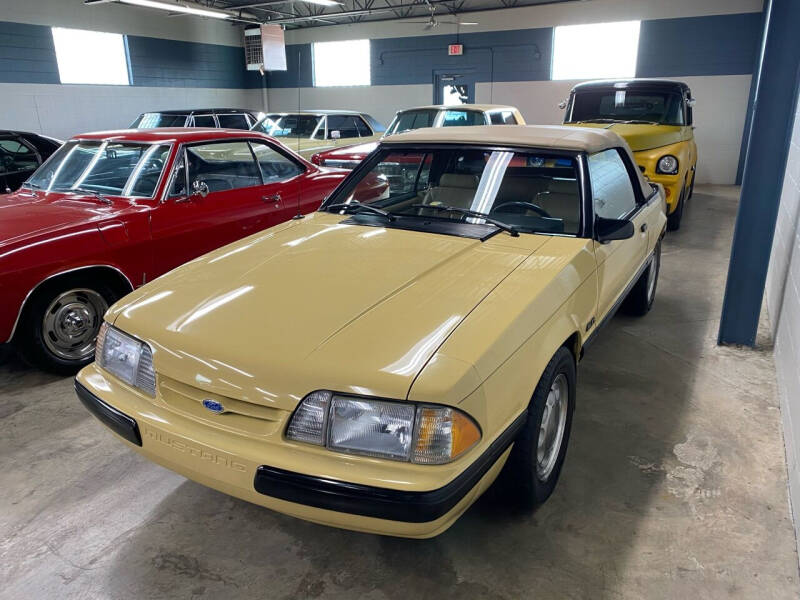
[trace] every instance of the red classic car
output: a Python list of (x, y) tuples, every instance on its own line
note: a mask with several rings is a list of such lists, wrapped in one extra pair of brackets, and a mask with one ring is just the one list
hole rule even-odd
[(71, 372), (92, 360), (96, 335), (107, 307), (122, 295), (195, 257), (261, 230), (317, 209), (324, 197), (348, 174), (344, 171), (314, 166), (264, 134), (220, 129), (153, 129), (94, 133), (77, 136), (66, 143), (14, 193), (0, 196), (0, 337), (0, 342), (13, 343), (27, 361), (60, 374)]

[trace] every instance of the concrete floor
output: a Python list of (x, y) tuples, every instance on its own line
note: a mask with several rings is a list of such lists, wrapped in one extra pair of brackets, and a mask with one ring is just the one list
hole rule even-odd
[(796, 598), (800, 590), (795, 539), (789, 512), (784, 452), (771, 351), (718, 348), (715, 343), (737, 197), (734, 187), (698, 188), (681, 231), (666, 237), (656, 305), (643, 320), (617, 316), (579, 367), (578, 403), (571, 445), (559, 487), (549, 502), (533, 514), (511, 511), (497, 498), (484, 497), (445, 534), (429, 541), (401, 540), (335, 530), (286, 517), (212, 491), (137, 457), (85, 411), (73, 394), (71, 381), (29, 370), (13, 359), (0, 367), (0, 599), (59, 598), (330, 598), (375, 600), (503, 598), (614, 599)]

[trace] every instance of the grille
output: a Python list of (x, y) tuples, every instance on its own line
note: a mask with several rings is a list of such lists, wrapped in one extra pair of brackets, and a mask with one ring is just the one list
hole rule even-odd
[[(207, 424), (236, 432), (259, 436), (267, 436), (277, 431), (288, 416), (287, 411), (211, 393), (164, 376), (160, 374), (158, 386), (160, 399), (173, 410), (196, 420), (200, 420)], [(224, 412), (216, 414), (203, 407), (203, 400), (211, 400), (224, 406)]]

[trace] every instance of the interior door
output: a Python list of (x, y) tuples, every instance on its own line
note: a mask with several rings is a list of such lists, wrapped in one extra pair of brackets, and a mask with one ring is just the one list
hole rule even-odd
[(434, 72), (434, 96), (433, 100), (434, 104), (442, 104), (446, 105), (475, 103), (475, 91), (476, 79), (474, 73), (460, 72), (446, 72), (438, 70)]
[(260, 170), (247, 140), (197, 144), (186, 146), (181, 150), (182, 155), (175, 161), (168, 198), (152, 210), (151, 225), (154, 248), (154, 275), (157, 276), (207, 252), (242, 238), (263, 228), (264, 214), (277, 210), (264, 199), (265, 189)]
[(614, 219), (630, 219), (634, 226), (634, 237), (602, 243), (595, 241), (594, 246), (598, 272), (598, 321), (605, 317), (616, 305), (632, 282), (644, 260), (648, 244), (647, 217), (641, 198), (637, 197), (631, 182), (628, 170), (619, 152), (614, 148), (588, 156), (588, 163), (595, 217)]

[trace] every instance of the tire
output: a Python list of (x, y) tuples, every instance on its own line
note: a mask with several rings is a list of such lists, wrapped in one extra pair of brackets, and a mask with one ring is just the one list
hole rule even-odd
[[(502, 474), (505, 489), (512, 499), (527, 508), (532, 508), (545, 502), (554, 490), (562, 469), (569, 440), (575, 403), (576, 377), (576, 367), (574, 355), (566, 347), (561, 347), (550, 360), (538, 383), (528, 407), (528, 420), (516, 439)], [(540, 439), (545, 432), (550, 433), (544, 437), (544, 451), (540, 452)], [(548, 436), (553, 442), (548, 449)], [(545, 416), (546, 408), (550, 419)]]
[(684, 210), (686, 191), (684, 186), (677, 205), (674, 211), (668, 215), (667, 222), (667, 230), (672, 231), (676, 231), (680, 229), (682, 217)]
[(661, 243), (659, 240), (653, 252), (650, 264), (640, 276), (639, 279), (629, 293), (623, 304), (623, 309), (626, 313), (637, 316), (643, 316), (649, 312), (654, 302), (660, 269), (661, 257)]
[(61, 375), (71, 375), (94, 360), (94, 343), (106, 310), (120, 295), (109, 286), (99, 281), (90, 282), (77, 278), (67, 278), (45, 286), (34, 294), (26, 305), (15, 338), (15, 343), (24, 361), (33, 366)]

